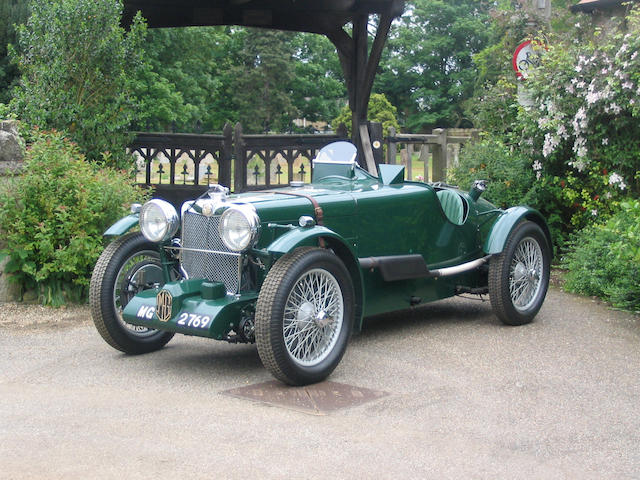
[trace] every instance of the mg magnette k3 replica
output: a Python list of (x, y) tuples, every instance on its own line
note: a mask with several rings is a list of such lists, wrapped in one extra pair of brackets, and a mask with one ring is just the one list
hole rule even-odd
[(447, 185), (404, 181), (404, 166), (379, 165), (377, 178), (356, 165), (356, 148), (349, 142), (337, 142), (324, 147), (314, 159), (311, 184), (296, 184), (275, 190), (229, 195), (227, 189), (216, 185), (198, 199), (183, 203), (180, 214), (167, 202), (155, 198), (111, 227), (105, 235), (118, 237), (105, 248), (94, 269), (90, 290), (91, 311), (96, 327), (108, 345), (132, 355), (160, 349), (177, 333), (233, 342), (255, 343), (263, 364), (277, 379), (292, 385), (304, 385), (324, 380), (339, 364), (352, 332), (361, 330), (364, 317), (401, 309), (462, 293), (489, 294), (493, 311), (505, 325), (520, 325), (530, 322), (540, 309), (547, 291), (551, 256), (551, 237), (545, 220), (537, 211), (523, 205), (503, 210), (480, 198), (486, 184), (477, 180), (468, 193)]

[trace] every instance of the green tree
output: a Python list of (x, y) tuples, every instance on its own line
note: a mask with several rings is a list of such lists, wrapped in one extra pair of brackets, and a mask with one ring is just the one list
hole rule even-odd
[(463, 102), (473, 94), (477, 73), (472, 56), (481, 51), (489, 42), (490, 9), (494, 2), (482, 0), (415, 0), (407, 3), (406, 12), (399, 20), (391, 35), (375, 85), (375, 91), (383, 93), (399, 108), (401, 118), (407, 129), (414, 132), (423, 131), (433, 127), (452, 127), (469, 123), (464, 114)]
[(18, 75), (18, 71), (16, 65), (12, 64), (8, 55), (7, 48), (8, 44), (14, 43), (16, 39), (16, 35), (14, 25), (23, 23), (28, 18), (28, 0), (3, 0), (0, 4), (0, 103), (8, 103), (10, 96), (10, 87)]
[(311, 121), (324, 121), (328, 123), (337, 116), (346, 97), (346, 89), (338, 55), (334, 46), (326, 37), (315, 34), (302, 33), (296, 35), (293, 40), (295, 51), (295, 79), (292, 83), (292, 100), (301, 117)]
[(144, 72), (145, 77), (141, 79), (140, 95), (144, 105), (145, 114), (141, 123), (144, 129), (161, 130), (193, 131), (200, 129), (207, 131), (220, 130), (228, 119), (233, 116), (230, 112), (230, 103), (225, 94), (226, 83), (234, 81), (228, 73), (236, 54), (233, 29), (218, 27), (189, 27), (191, 28), (151, 29), (148, 34), (145, 50), (152, 66), (153, 73)]
[(127, 130), (137, 114), (137, 100), (131, 93), (134, 89), (134, 80), (147, 66), (142, 48), (147, 28), (139, 14), (127, 32), (120, 24), (123, 6), (121, 1), (105, 0), (47, 0), (32, 3), (32, 12), (27, 23), (18, 28), (18, 50), (13, 55), (18, 62), (22, 76), (11, 104), (26, 122), (45, 128), (54, 128), (67, 131), (73, 140), (78, 143), (89, 160), (100, 161), (104, 158), (111, 164), (125, 166), (130, 162), (125, 153), (125, 146), (130, 139)]
[[(368, 120), (381, 123), (383, 127), (383, 136), (389, 135), (389, 128), (392, 127), (398, 131), (400, 128), (397, 119), (397, 108), (391, 104), (384, 94), (372, 94), (368, 106)], [(331, 122), (335, 129), (341, 122), (345, 125), (350, 135), (352, 128), (352, 113), (348, 105), (345, 105), (338, 116)]]
[(286, 131), (298, 114), (292, 100), (291, 95), (295, 82), (293, 34), (287, 32), (245, 29), (239, 38), (242, 48), (238, 50), (239, 62), (229, 70), (236, 82), (231, 87), (236, 91), (233, 97), (238, 117), (242, 122), (246, 132)]

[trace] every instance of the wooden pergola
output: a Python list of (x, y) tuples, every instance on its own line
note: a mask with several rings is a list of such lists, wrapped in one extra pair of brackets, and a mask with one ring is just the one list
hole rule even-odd
[[(367, 109), (375, 75), (392, 20), (403, 13), (405, 0), (124, 0), (124, 23), (129, 24), (137, 11), (141, 11), (150, 28), (197, 26), (233, 25), (312, 33), (324, 35), (334, 44), (338, 52), (348, 91), (350, 107), (353, 113), (352, 122), (352, 139), (361, 151), (369, 171), (376, 171), (367, 124)], [(377, 29), (370, 50), (368, 44), (368, 23), (371, 15), (378, 15)]]

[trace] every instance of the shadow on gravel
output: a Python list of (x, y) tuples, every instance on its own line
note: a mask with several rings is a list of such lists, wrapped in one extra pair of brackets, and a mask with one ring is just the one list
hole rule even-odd
[(263, 372), (263, 367), (257, 352), (255, 345), (229, 345), (213, 340), (196, 344), (190, 342), (178, 344), (172, 347), (170, 343), (165, 349), (170, 350), (171, 355), (158, 359), (158, 367), (170, 369), (176, 374), (187, 373), (191, 375), (196, 374), (208, 377), (219, 374), (231, 377), (238, 375), (240, 376), (255, 375), (258, 371)]
[(369, 317), (365, 318), (361, 333), (352, 337), (352, 341), (362, 338), (399, 334), (407, 335), (419, 331), (444, 325), (447, 326), (477, 324), (502, 325), (500, 321), (494, 316), (488, 298), (484, 302), (478, 299), (462, 297), (443, 300), (429, 303), (408, 309)]

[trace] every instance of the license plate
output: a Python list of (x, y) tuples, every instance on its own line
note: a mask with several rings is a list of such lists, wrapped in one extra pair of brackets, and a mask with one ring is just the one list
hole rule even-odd
[(189, 313), (184, 312), (180, 314), (176, 323), (178, 325), (183, 327), (201, 329), (207, 329), (210, 325), (212, 319), (208, 316)]

